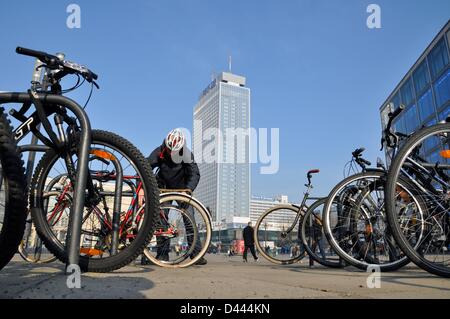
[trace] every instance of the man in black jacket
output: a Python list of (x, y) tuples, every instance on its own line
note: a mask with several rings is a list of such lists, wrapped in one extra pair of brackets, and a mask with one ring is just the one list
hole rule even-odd
[[(192, 193), (199, 183), (200, 177), (200, 172), (192, 154), (185, 144), (185, 138), (183, 132), (179, 129), (173, 129), (166, 137), (162, 145), (157, 147), (150, 155), (147, 159), (150, 163), (152, 169), (158, 168), (156, 175), (159, 188), (166, 189), (189, 189)], [(169, 257), (168, 255), (170, 248), (170, 240), (161, 238), (158, 238), (157, 259), (168, 261)], [(199, 240), (196, 241), (194, 250), (191, 256), (192, 259), (202, 248)], [(192, 227), (189, 227), (190, 222), (187, 218), (184, 221), (188, 233), (193, 231)], [(186, 211), (191, 215), (190, 217), (194, 218), (194, 213), (190, 205)], [(195, 264), (202, 265), (207, 263), (206, 259), (202, 258)], [(192, 236), (188, 236), (188, 245), (192, 246)]]
[(249, 248), (255, 261), (259, 260), (258, 259), (255, 252), (254, 239), (254, 230), (250, 221), (247, 226), (244, 228), (243, 233), (244, 244), (245, 246), (243, 254), (243, 261), (247, 263), (247, 252)]

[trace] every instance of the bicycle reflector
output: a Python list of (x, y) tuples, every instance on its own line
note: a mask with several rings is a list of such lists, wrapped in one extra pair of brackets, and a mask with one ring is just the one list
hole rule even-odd
[(108, 160), (116, 160), (115, 156), (110, 153), (103, 150), (95, 149), (94, 149), (90, 151), (90, 154), (94, 155), (101, 158)]
[(442, 150), (440, 153), (441, 157), (448, 159), (450, 159), (450, 150)]
[(103, 254), (104, 252), (102, 250), (91, 248), (80, 248), (80, 253), (89, 256), (87, 257), (99, 256)]

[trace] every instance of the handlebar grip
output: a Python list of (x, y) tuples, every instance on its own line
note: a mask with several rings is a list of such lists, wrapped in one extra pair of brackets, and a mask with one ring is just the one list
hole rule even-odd
[(404, 110), (405, 106), (402, 104), (393, 112), (389, 113), (389, 117), (392, 119), (394, 119), (396, 117)]
[(95, 73), (91, 71), (90, 70), (91, 74), (93, 80), (97, 80), (98, 79), (98, 75)]
[(17, 47), (16, 49), (16, 53), (23, 55), (34, 57), (38, 59), (47, 64), (53, 64), (51, 65), (57, 64), (59, 60), (56, 56), (40, 51), (38, 51), (21, 47)]
[(44, 52), (34, 50), (21, 47), (17, 47), (16, 49), (16, 53), (23, 55), (32, 56), (38, 58), (46, 55), (45, 54)]
[(308, 174), (315, 174), (320, 172), (320, 170), (318, 169), (314, 169), (309, 171), (308, 170)]
[(360, 159), (362, 163), (367, 164), (365, 165), (371, 166), (371, 162), (364, 159)]
[(352, 154), (353, 157), (359, 157), (365, 150), (365, 148), (363, 147), (356, 149)]

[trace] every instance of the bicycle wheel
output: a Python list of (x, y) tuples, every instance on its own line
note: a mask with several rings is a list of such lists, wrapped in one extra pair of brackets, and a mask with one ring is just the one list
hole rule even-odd
[[(25, 233), (23, 238), (18, 248), (18, 252), (23, 259), (28, 262), (33, 263), (41, 264), (50, 263), (58, 259), (46, 249), (42, 241), (37, 234), (34, 224), (32, 222), (31, 215), (26, 221)], [(50, 195), (47, 193), (46, 197)]]
[(5, 114), (3, 113), (4, 109), (0, 107), (0, 270), (13, 258), (24, 232), (26, 215), (27, 210), (26, 205), (26, 183), (22, 159), (17, 147), (12, 131), (10, 123)]
[(300, 207), (293, 205), (279, 205), (270, 209), (261, 215), (256, 224), (255, 229), (255, 244), (258, 250), (263, 257), (272, 262), (278, 264), (291, 264), (299, 261), (304, 258), (306, 253), (300, 235), (299, 226), (301, 217), (305, 211), (299, 212)]
[[(408, 139), (392, 162), (387, 179), (386, 195), (388, 219), (394, 237), (405, 254), (419, 267), (433, 274), (444, 277), (450, 277), (450, 203), (449, 199), (450, 181), (449, 151), (450, 147), (449, 137), (450, 131), (450, 123), (442, 123), (420, 130)], [(401, 211), (400, 204), (409, 202), (409, 198), (398, 194), (396, 187), (397, 181), (402, 178), (407, 179), (418, 186), (420, 195), (426, 203), (423, 222), (424, 228), (423, 237), (412, 240), (403, 231), (404, 223), (399, 215)]]
[(301, 237), (303, 241), (303, 244), (309, 256), (317, 262), (324, 266), (334, 268), (340, 268), (344, 266), (339, 257), (329, 244), (323, 231), (322, 212), (327, 199), (323, 198), (313, 203), (307, 210), (301, 221)]
[[(385, 209), (384, 190), (386, 173), (382, 171), (368, 171), (351, 176), (340, 182), (330, 193), (323, 212), (324, 231), (332, 247), (340, 257), (350, 264), (366, 271), (369, 265), (377, 265), (381, 271), (392, 271), (400, 268), (409, 263), (409, 259), (403, 254), (400, 248), (396, 243), (387, 224)], [(403, 180), (397, 186), (410, 194), (412, 199), (410, 205), (403, 212), (403, 217), (413, 216), (417, 220), (421, 220), (425, 206), (420, 197), (415, 196), (411, 190), (412, 186)], [(418, 227), (411, 236), (420, 236), (422, 228)]]
[[(38, 264), (50, 263), (58, 259), (46, 249), (42, 241), (37, 234), (36, 229), (33, 223), (31, 218), (31, 214), (29, 213), (26, 221), (26, 225), (24, 235), (22, 240), (18, 248), (18, 252), (23, 259), (28, 262), (33, 263), (40, 263)], [(57, 184), (61, 181), (62, 178), (67, 178), (67, 175), (64, 174), (57, 176), (50, 182), (48, 184), (46, 188), (47, 190), (51, 190)], [(52, 202), (52, 197), (59, 196), (59, 192), (50, 192), (46, 191), (44, 195), (46, 210), (50, 200)], [(49, 223), (53, 222), (50, 219)]]
[[(108, 272), (125, 266), (141, 254), (146, 244), (150, 241), (155, 225), (155, 219), (158, 213), (158, 190), (155, 178), (148, 163), (141, 153), (129, 142), (123, 138), (112, 133), (93, 129), (89, 166), (93, 191), (87, 193), (82, 223), (82, 235), (80, 241), (80, 267), (83, 271), (100, 272)], [(73, 194), (73, 187), (67, 167), (57, 152), (51, 150), (45, 153), (37, 166), (32, 180), (30, 202), (32, 217), (38, 233), (48, 250), (63, 262), (67, 262), (65, 243)], [(58, 192), (59, 196), (53, 201), (47, 204), (43, 194), (47, 191)], [(113, 227), (114, 215), (118, 220), (118, 242), (113, 243)], [(72, 159), (76, 163), (76, 148), (79, 138), (78, 133), (71, 148)], [(122, 168), (124, 178), (121, 184), (116, 179), (118, 174), (116, 164)], [(55, 176), (61, 178), (48, 190), (48, 184), (54, 182)], [(116, 189), (122, 189), (121, 196), (115, 196)], [(135, 214), (145, 202), (145, 209), (141, 210), (139, 215)], [(143, 187), (130, 187), (130, 184), (139, 185)], [(116, 200), (120, 204), (117, 212)]]
[(165, 193), (160, 195), (160, 208), (159, 219), (154, 233), (152, 239), (144, 251), (144, 255), (153, 263), (159, 266), (167, 268), (183, 268), (191, 266), (204, 256), (210, 246), (212, 235), (211, 219), (207, 210), (198, 200), (189, 195), (178, 193)]

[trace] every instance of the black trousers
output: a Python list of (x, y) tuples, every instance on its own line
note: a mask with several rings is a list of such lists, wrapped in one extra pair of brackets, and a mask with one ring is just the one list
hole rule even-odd
[(254, 244), (250, 245), (245, 245), (245, 246), (243, 254), (243, 259), (246, 260), (247, 260), (247, 252), (249, 248), (250, 250), (250, 251), (254, 259), (256, 260), (257, 258), (255, 250), (255, 248)]
[[(183, 209), (188, 216), (192, 219), (190, 219), (182, 215), (183, 221), (185, 228), (187, 240), (189, 248), (194, 244), (194, 248), (191, 254), (190, 258), (194, 257), (201, 251), (202, 247), (199, 237), (193, 244), (194, 232), (195, 232), (193, 223), (191, 222), (195, 222), (194, 213), (195, 213), (193, 207), (181, 202), (177, 202), (179, 208)], [(171, 239), (163, 238), (159, 236), (157, 239), (157, 259), (162, 258), (168, 258), (169, 256)], [(164, 210), (165, 217), (168, 218), (169, 211)], [(173, 204), (167, 202), (165, 206), (170, 206)]]

